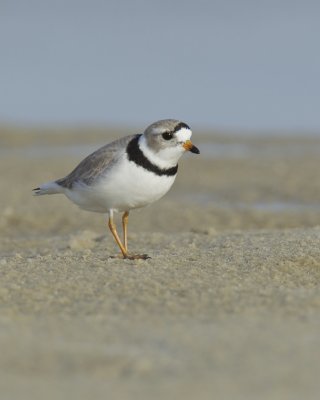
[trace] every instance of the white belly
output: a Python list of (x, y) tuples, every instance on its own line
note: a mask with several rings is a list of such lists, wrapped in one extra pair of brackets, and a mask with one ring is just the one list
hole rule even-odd
[(91, 186), (80, 184), (76, 185), (71, 189), (66, 189), (65, 193), (67, 197), (82, 208), (87, 210), (99, 212), (107, 212), (111, 209), (118, 211), (124, 211), (145, 206), (159, 199), (166, 194), (171, 187), (176, 177), (164, 175), (159, 176), (138, 166), (133, 162), (124, 159), (114, 166), (103, 176)]

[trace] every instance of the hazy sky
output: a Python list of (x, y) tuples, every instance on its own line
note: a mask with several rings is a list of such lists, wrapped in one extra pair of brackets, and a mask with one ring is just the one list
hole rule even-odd
[(182, 119), (193, 125), (221, 128), (261, 130), (274, 129), (320, 131), (320, 2), (307, 0), (210, 0), (185, 1), (109, 0), (0, 0), (0, 122), (8, 123), (135, 124), (145, 125), (157, 119), (169, 117)]

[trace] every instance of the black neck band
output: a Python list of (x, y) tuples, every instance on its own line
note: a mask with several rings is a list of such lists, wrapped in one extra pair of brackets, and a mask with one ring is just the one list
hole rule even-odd
[(164, 175), (168, 176), (172, 176), (176, 174), (178, 169), (178, 165), (167, 169), (162, 169), (150, 162), (150, 161), (143, 153), (138, 145), (138, 141), (141, 135), (136, 135), (128, 144), (126, 149), (129, 161), (132, 161), (139, 166), (155, 174), (160, 176)]

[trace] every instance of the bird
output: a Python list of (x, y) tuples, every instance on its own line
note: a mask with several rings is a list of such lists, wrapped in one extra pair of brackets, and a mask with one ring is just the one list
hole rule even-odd
[[(37, 196), (56, 194), (63, 194), (82, 209), (94, 212), (105, 213), (108, 217), (108, 226), (121, 252), (117, 257), (131, 260), (151, 258), (146, 254), (133, 254), (128, 251), (128, 242), (127, 238), (129, 211), (146, 206), (158, 200), (166, 194), (173, 184), (177, 175), (179, 158), (188, 151), (199, 155), (199, 149), (191, 142), (192, 131), (186, 123), (175, 119), (163, 119), (153, 123), (146, 128), (143, 133), (135, 134), (120, 138), (100, 148), (85, 158), (66, 177), (45, 183), (34, 189), (33, 194)], [(114, 219), (115, 212), (122, 213), (122, 222), (123, 240), (119, 236)]]

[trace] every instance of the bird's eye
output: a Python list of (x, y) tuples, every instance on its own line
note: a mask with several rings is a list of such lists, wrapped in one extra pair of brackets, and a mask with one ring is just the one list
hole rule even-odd
[(173, 135), (173, 133), (169, 132), (164, 132), (162, 135), (163, 139), (168, 140), (172, 139)]

